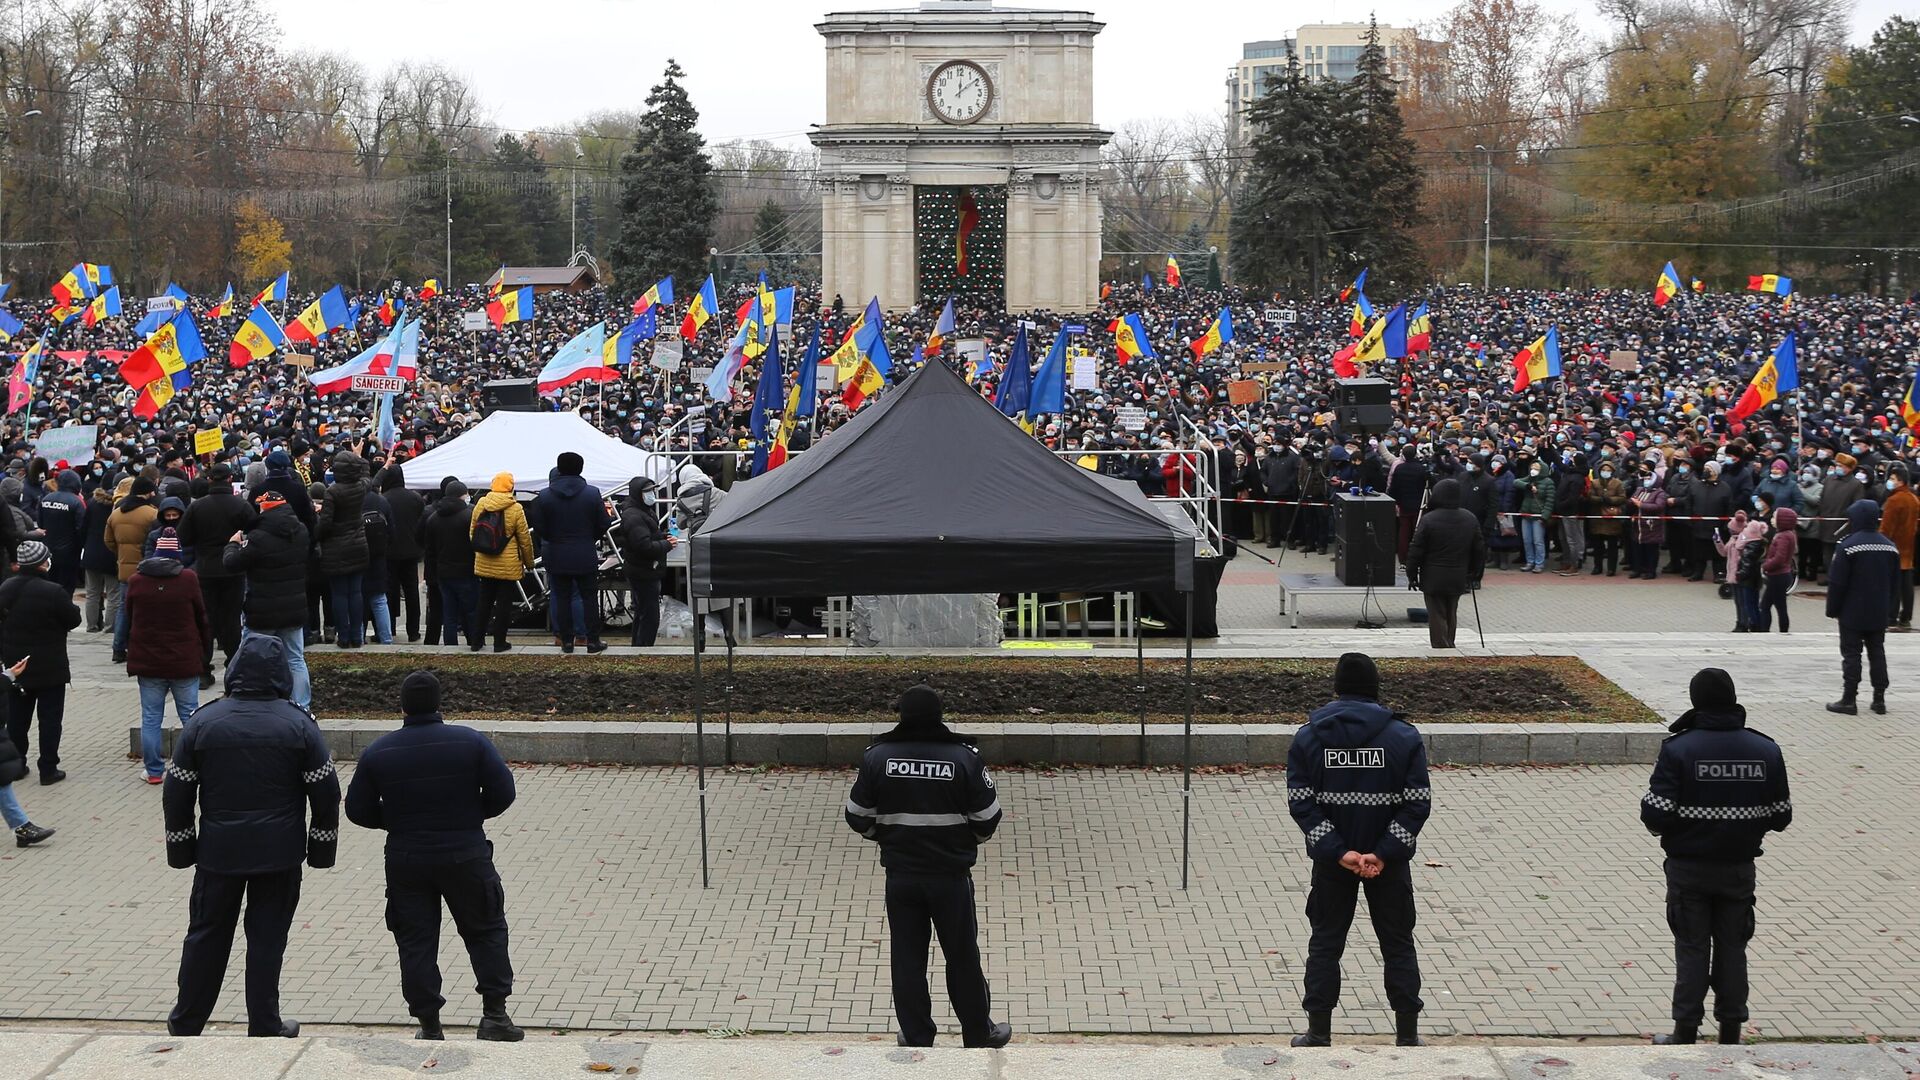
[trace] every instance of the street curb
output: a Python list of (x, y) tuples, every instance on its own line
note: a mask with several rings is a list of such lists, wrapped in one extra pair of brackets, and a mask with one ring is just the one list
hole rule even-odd
[[(1445, 723), (1420, 726), (1431, 764), (1472, 765), (1613, 765), (1653, 763), (1668, 729), (1660, 724), (1542, 724)], [(494, 721), (466, 717), (458, 722), (488, 735), (509, 761), (543, 764), (692, 765), (698, 759), (693, 725), (681, 722), (550, 721)], [(997, 765), (1177, 766), (1183, 764), (1183, 725), (1174, 722), (1139, 725), (1026, 722), (977, 724), (961, 722), (955, 728), (975, 739), (986, 762)], [(882, 724), (732, 723), (708, 721), (705, 730), (705, 763), (828, 767), (856, 765)], [(1211, 724), (1195, 727), (1191, 742), (1193, 765), (1284, 766), (1296, 726), (1277, 724)], [(399, 727), (397, 720), (321, 719), (321, 729), (335, 760), (353, 760), (378, 736)], [(171, 719), (163, 729), (163, 754), (171, 756), (178, 726)], [(129, 725), (129, 753), (140, 754), (140, 727)]]

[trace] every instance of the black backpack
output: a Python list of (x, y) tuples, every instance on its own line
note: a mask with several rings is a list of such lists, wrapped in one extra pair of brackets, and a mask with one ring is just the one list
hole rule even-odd
[(363, 511), (362, 524), (370, 557), (377, 558), (385, 558), (389, 547), (390, 531), (386, 517), (376, 508), (369, 506)]
[(471, 533), (472, 546), (477, 553), (492, 556), (501, 555), (509, 544), (509, 534), (503, 510), (488, 510), (481, 513), (475, 521)]

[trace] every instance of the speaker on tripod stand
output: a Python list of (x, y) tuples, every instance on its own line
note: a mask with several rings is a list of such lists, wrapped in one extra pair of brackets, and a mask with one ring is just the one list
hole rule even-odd
[(1395, 560), (1398, 535), (1396, 504), (1387, 496), (1338, 493), (1334, 496), (1335, 534), (1335, 568), (1338, 579), (1346, 586), (1386, 588), (1396, 584)]

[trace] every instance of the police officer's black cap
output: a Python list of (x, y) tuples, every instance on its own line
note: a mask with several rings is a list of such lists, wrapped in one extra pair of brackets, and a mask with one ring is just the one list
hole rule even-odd
[(1690, 684), (1690, 697), (1692, 705), (1696, 708), (1727, 707), (1737, 704), (1737, 694), (1733, 680), (1725, 670), (1717, 668), (1704, 668), (1694, 675)]
[(1334, 673), (1334, 690), (1336, 695), (1378, 699), (1379, 677), (1376, 665), (1370, 656), (1356, 652), (1343, 653), (1337, 662)]
[(929, 724), (940, 724), (943, 718), (943, 702), (938, 692), (924, 683), (910, 688), (901, 695), (897, 705), (902, 725)]
[(409, 674), (403, 681), (400, 692), (400, 703), (403, 713), (410, 716), (435, 713), (439, 711), (442, 699), (442, 687), (436, 676), (428, 671), (418, 670)]

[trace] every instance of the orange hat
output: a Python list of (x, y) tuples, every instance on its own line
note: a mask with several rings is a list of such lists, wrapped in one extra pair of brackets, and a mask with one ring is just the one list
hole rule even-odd
[(510, 493), (514, 491), (515, 484), (513, 475), (509, 472), (502, 472), (495, 475), (491, 481), (490, 490), (494, 492)]

